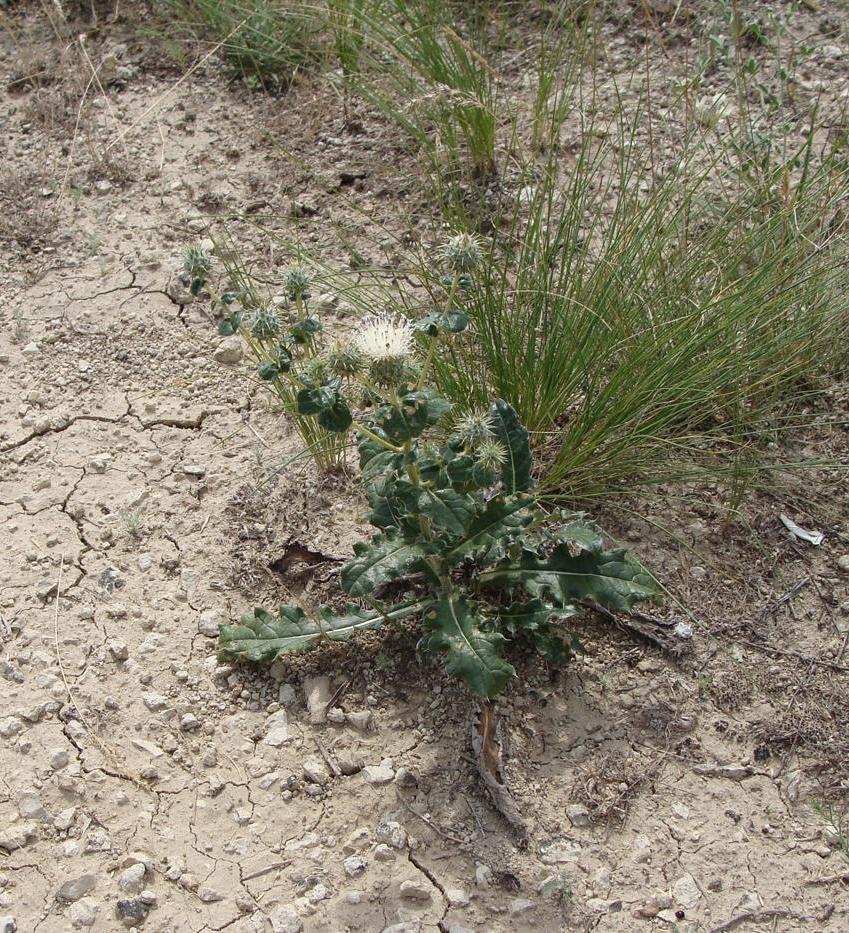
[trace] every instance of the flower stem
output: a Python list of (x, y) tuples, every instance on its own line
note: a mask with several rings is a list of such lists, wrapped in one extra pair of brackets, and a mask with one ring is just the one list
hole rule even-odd
[(386, 449), (390, 450), (396, 453), (403, 453), (403, 448), (393, 444), (381, 438), (376, 434), (371, 431), (359, 422), (354, 421), (351, 426), (354, 430), (358, 431), (370, 439), (376, 442)]

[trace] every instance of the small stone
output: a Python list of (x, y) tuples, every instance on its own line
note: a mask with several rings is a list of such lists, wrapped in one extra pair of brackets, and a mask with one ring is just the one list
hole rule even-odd
[(356, 774), (363, 770), (364, 762), (361, 756), (355, 751), (348, 751), (340, 753), (338, 757), (338, 765), (342, 774), (348, 776)]
[(320, 837), (314, 832), (307, 832), (299, 839), (290, 840), (286, 843), (284, 848), (286, 853), (294, 853), (318, 846), (320, 842)]
[(395, 785), (405, 789), (414, 789), (418, 784), (418, 779), (414, 773), (403, 767), (397, 769), (394, 780)]
[(326, 885), (319, 883), (314, 886), (307, 894), (307, 899), (309, 903), (314, 904), (326, 899), (330, 896), (330, 890)]
[(324, 796), (324, 789), (322, 785), (310, 782), (304, 784), (303, 789), (307, 795), (318, 798)]
[(71, 807), (59, 812), (54, 819), (53, 823), (55, 828), (61, 832), (67, 831), (73, 824), (76, 813), (76, 807)]
[(353, 855), (344, 860), (343, 865), (346, 875), (351, 878), (357, 877), (363, 874), (366, 870), (368, 866), (368, 860), (361, 856)]
[(267, 733), (262, 743), (270, 747), (279, 748), (290, 740), (288, 724), (288, 716), (285, 710), (279, 710), (267, 718), (266, 725)]
[(243, 354), (242, 342), (240, 337), (233, 335), (223, 339), (213, 353), (213, 359), (220, 364), (229, 365), (235, 364), (241, 361)]
[(146, 708), (152, 712), (157, 712), (166, 709), (168, 705), (168, 700), (164, 697), (158, 694), (152, 693), (145, 693), (141, 695)]
[(368, 829), (364, 827), (360, 827), (352, 832), (343, 844), (343, 851), (346, 853), (354, 853), (369, 847), (372, 840), (371, 834)]
[(23, 728), (23, 723), (16, 717), (7, 717), (0, 720), (0, 737), (5, 738), (9, 738), (13, 737), (21, 732)]
[(112, 189), (112, 183), (107, 179), (99, 179), (101, 180), (96, 180), (94, 186), (96, 191), (100, 194), (104, 194), (109, 193)]
[(275, 908), (270, 914), (269, 917), (272, 929), (272, 933), (302, 933), (303, 929), (303, 923), (294, 907), (287, 905)]
[(108, 852), (111, 848), (111, 837), (104, 829), (100, 828), (90, 830), (86, 837), (84, 852)]
[(319, 724), (324, 722), (326, 718), (326, 709), (331, 699), (330, 686), (330, 680), (326, 675), (304, 677), (303, 685), (310, 722), (314, 724)]
[(20, 816), (26, 820), (35, 820), (45, 822), (50, 821), (50, 817), (43, 805), (40, 798), (36, 793), (29, 791), (25, 791), (17, 794), (17, 805)]
[(392, 782), (395, 775), (394, 769), (383, 764), (378, 766), (367, 766), (362, 770), (366, 781), (373, 785), (384, 785)]
[(15, 933), (18, 929), (15, 918), (10, 915), (0, 916), (0, 933)]
[(396, 849), (402, 849), (406, 847), (408, 840), (407, 833), (398, 821), (388, 821), (382, 821), (378, 826), (375, 833), (377, 839), (388, 844)]
[(844, 573), (849, 573), (849, 554), (840, 556), (837, 560), (837, 566), (840, 571)]
[(551, 897), (564, 891), (564, 881), (561, 876), (552, 874), (548, 876), (541, 881), (537, 888), (537, 892), (544, 897)]
[(223, 895), (213, 888), (207, 886), (203, 886), (199, 888), (197, 893), (200, 900), (205, 903), (213, 903), (223, 900)]
[(613, 913), (621, 911), (622, 907), (622, 901), (618, 899), (589, 898), (586, 902), (586, 907), (597, 913)]
[(180, 722), (180, 727), (181, 731), (188, 732), (195, 731), (200, 728), (201, 724), (200, 720), (193, 713), (187, 713), (182, 716)]
[(564, 839), (558, 839), (544, 843), (540, 846), (541, 858), (542, 863), (547, 865), (571, 863), (577, 862), (582, 852), (581, 846)]
[(470, 897), (464, 890), (457, 888), (445, 888), (445, 895), (448, 901), (450, 907), (461, 908), (468, 906), (470, 903)]
[(327, 721), (336, 724), (344, 724), (346, 717), (344, 712), (341, 708), (333, 707), (327, 711), (326, 717)]
[(158, 902), (158, 897), (152, 890), (144, 889), (139, 896), (139, 901), (149, 907), (155, 907)]
[(115, 661), (126, 661), (129, 656), (128, 646), (123, 642), (117, 639), (110, 639), (107, 646), (110, 653)]
[(742, 913), (756, 913), (763, 908), (764, 903), (758, 892), (754, 891), (745, 892), (743, 897), (737, 906), (736, 911)]
[(384, 843), (377, 845), (374, 852), (375, 859), (382, 861), (393, 861), (396, 857), (395, 851), (391, 847)]
[(643, 834), (638, 834), (635, 838), (633, 844), (633, 858), (635, 862), (639, 864), (647, 862), (651, 857), (652, 852), (651, 843), (647, 835)]
[(346, 713), (346, 720), (348, 724), (360, 731), (366, 732), (371, 730), (373, 726), (374, 718), (373, 714), (371, 710), (360, 710)]
[(401, 882), (400, 889), (400, 896), (406, 899), (417, 900), (430, 900), (432, 896), (431, 886), (420, 881), (414, 880), (406, 880)]
[(588, 808), (581, 804), (572, 804), (566, 808), (567, 817), (575, 828), (583, 828), (590, 826), (590, 816)]
[(22, 355), (31, 358), (40, 354), (40, 348), (36, 342), (30, 342), (23, 347), (21, 351)]
[(320, 758), (313, 756), (304, 760), (302, 766), (304, 776), (307, 781), (323, 787), (329, 780), (329, 775), (324, 761)]
[(681, 907), (685, 909), (694, 909), (697, 905), (702, 896), (701, 892), (692, 875), (686, 874), (677, 880), (673, 886), (673, 897), (675, 902)]
[(508, 910), (511, 916), (516, 916), (527, 912), (531, 910), (535, 909), (536, 905), (534, 901), (522, 898), (516, 898), (510, 902)]
[(69, 907), (67, 914), (74, 929), (91, 928), (96, 922), (100, 907), (96, 902), (89, 898), (83, 898), (78, 901)]
[(118, 877), (118, 885), (121, 890), (131, 894), (138, 894), (143, 890), (146, 871), (145, 864), (134, 864), (122, 871)]
[(224, 620), (223, 614), (220, 610), (214, 609), (208, 609), (201, 612), (198, 619), (198, 629), (199, 633), (212, 638), (217, 638), (219, 634), (219, 626)]
[(149, 910), (147, 906), (137, 899), (122, 899), (117, 902), (116, 907), (116, 915), (121, 921), (124, 926), (128, 928), (133, 928), (141, 925), (147, 917)]
[(476, 887), (485, 887), (489, 886), (493, 883), (494, 879), (492, 871), (490, 867), (484, 864), (476, 865), (475, 878)]
[(182, 472), (186, 475), (195, 478), (201, 478), (205, 476), (207, 469), (205, 465), (196, 463), (190, 463), (182, 465)]
[(68, 903), (73, 903), (92, 891), (96, 886), (97, 880), (95, 876), (90, 874), (86, 874), (74, 879), (71, 879), (62, 884), (56, 894), (56, 899)]

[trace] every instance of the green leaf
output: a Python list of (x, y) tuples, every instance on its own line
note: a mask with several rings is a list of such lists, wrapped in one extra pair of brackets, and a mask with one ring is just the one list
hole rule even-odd
[(237, 332), (240, 326), (243, 314), (241, 310), (237, 310), (230, 315), (218, 323), (218, 332), (220, 336), (231, 336)]
[(434, 552), (434, 546), (395, 531), (390, 531), (383, 535), (376, 535), (370, 543), (359, 542), (354, 545), (355, 556), (341, 568), (341, 584), (344, 591), (354, 596), (362, 596), (369, 593), (378, 586), (399, 578), (416, 569), (417, 565)]
[(434, 390), (429, 388), (404, 392), (399, 396), (399, 407), (386, 404), (379, 406), (375, 412), (376, 421), (379, 428), (392, 443), (401, 444), (421, 434), (429, 427), (434, 426), (453, 406)]
[(562, 517), (569, 520), (565, 524), (547, 533), (550, 539), (570, 544), (572, 553), (580, 553), (580, 551), (588, 551), (596, 553), (603, 549), (603, 538), (601, 529), (596, 523), (585, 520), (585, 513), (578, 512), (576, 513), (562, 513)]
[(476, 512), (476, 505), (471, 496), (457, 492), (450, 488), (423, 489), (418, 498), (418, 511), (429, 518), (434, 529), (438, 532), (443, 532), (456, 537), (465, 534)]
[(534, 501), (525, 494), (513, 497), (496, 497), (489, 501), (483, 511), (479, 512), (469, 526), (465, 537), (444, 552), (444, 557), (447, 563), (454, 564), (469, 556), (477, 556), (481, 562), (500, 558), (505, 552), (510, 542), (534, 521), (535, 516), (530, 507)]
[(266, 381), (270, 381), (276, 378), (280, 374), (280, 370), (277, 364), (271, 361), (265, 361), (258, 366), (257, 371), (260, 378)]
[(193, 296), (197, 297), (200, 293), (206, 283), (206, 279), (198, 277), (192, 280), (190, 287), (190, 292)]
[(291, 328), (290, 333), (295, 342), (301, 344), (307, 342), (308, 338), (321, 330), (321, 324), (317, 319), (309, 317), (297, 323)]
[(317, 419), (319, 424), (326, 430), (330, 432), (339, 433), (346, 432), (353, 422), (353, 417), (346, 401), (339, 395), (336, 401), (331, 407), (325, 409), (320, 412)]
[(448, 333), (459, 333), (467, 328), (470, 320), (468, 315), (459, 311), (442, 312), (434, 310), (416, 323), (417, 329), (433, 337), (441, 332)]
[(416, 600), (384, 609), (379, 606), (369, 608), (349, 607), (345, 613), (337, 615), (323, 609), (316, 619), (312, 619), (298, 606), (281, 606), (276, 616), (260, 608), (242, 617), (238, 625), (221, 625), (219, 640), (219, 658), (258, 662), (269, 662), (282, 655), (311, 648), (324, 638), (336, 641), (344, 641), (361, 631), (377, 627), (387, 621), (394, 621), (423, 611), (429, 604), (429, 600)]
[(416, 502), (417, 488), (411, 483), (391, 475), (379, 478), (367, 488), (366, 494), (373, 511), (368, 516), (369, 523), (379, 528), (401, 528)]
[(536, 553), (526, 548), (517, 562), (503, 561), (493, 569), (482, 572), (477, 579), (484, 585), (514, 586), (520, 584), (533, 596), (547, 596), (565, 606), (576, 600), (589, 599), (613, 610), (629, 611), (637, 602), (655, 597), (659, 591), (655, 578), (628, 552), (620, 550), (592, 552), (584, 551), (574, 557), (567, 542), (557, 546), (548, 559), (541, 561)]
[(507, 459), (501, 470), (501, 478), (507, 492), (513, 493), (530, 489), (532, 482), (530, 473), (532, 463), (527, 430), (522, 424), (514, 408), (506, 402), (498, 398), (490, 408), (489, 413), (493, 423), (493, 432), (496, 439), (507, 449)]
[(306, 388), (299, 391), (296, 398), (298, 413), (304, 415), (315, 415), (332, 408), (345, 399), (340, 395), (338, 384), (330, 383), (313, 388)]
[(561, 666), (569, 661), (579, 646), (575, 636), (570, 633), (561, 631), (555, 623), (576, 615), (579, 610), (574, 606), (567, 606), (560, 608), (551, 608), (538, 599), (533, 599), (529, 601), (499, 608), (498, 615), (500, 628), (512, 635), (523, 637), (531, 643), (539, 653), (555, 666)]
[(516, 672), (512, 666), (501, 657), (501, 650), (505, 640), (504, 636), (497, 632), (482, 630), (467, 601), (456, 593), (449, 597), (443, 597), (425, 614), (424, 623), (428, 630), (419, 643), (419, 651), (425, 657), (438, 653), (446, 653), (445, 667), (448, 672), (461, 678), (472, 692), (481, 696), (490, 697), (497, 693)]

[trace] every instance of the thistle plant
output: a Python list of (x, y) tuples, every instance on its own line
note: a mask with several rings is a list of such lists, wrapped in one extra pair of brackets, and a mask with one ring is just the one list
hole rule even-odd
[[(324, 423), (326, 418), (316, 419), (301, 413), (297, 401), (298, 393), (307, 386), (323, 384), (331, 372), (331, 358), (325, 352), (321, 322), (308, 310), (313, 275), (307, 267), (299, 263), (290, 266), (282, 280), (284, 295), (273, 298), (260, 294), (245, 271), (226, 258), (226, 251), (221, 250), (229, 287), (212, 298), (213, 306), (225, 315), (218, 325), (218, 333), (222, 336), (239, 335), (255, 363), (257, 376), (281, 402), (284, 412), (291, 418), (309, 453), (321, 471), (328, 472), (344, 467), (347, 436), (335, 429), (330, 431)], [(191, 279), (191, 292), (197, 296), (208, 284), (213, 268), (212, 256), (201, 247), (190, 247), (184, 256), (184, 271)]]
[(357, 601), (341, 613), (286, 604), (273, 613), (258, 607), (235, 624), (220, 627), (221, 658), (265, 662), (330, 641), (344, 641), (362, 631), (417, 618), (419, 626), (418, 654), (426, 663), (441, 657), (448, 672), (461, 678), (473, 694), (490, 698), (517, 673), (504, 655), (507, 641), (526, 641), (554, 666), (566, 662), (579, 645), (563, 623), (589, 601), (620, 612), (658, 593), (654, 577), (626, 550), (605, 550), (600, 529), (581, 513), (546, 514), (532, 492), (530, 437), (511, 405), (498, 398), (485, 410), (451, 419), (452, 405), (428, 381), (436, 346), (467, 327), (468, 318), (454, 306), (462, 277), (474, 273), (474, 251), (445, 250), (450, 271), (445, 304), (416, 323), (390, 314), (367, 315), (349, 344), (333, 348), (321, 381), (301, 372), (297, 403), (300, 416), (313, 418), (328, 431), (356, 433), (369, 520), (378, 533), (354, 546), (354, 556), (341, 568), (341, 588)]

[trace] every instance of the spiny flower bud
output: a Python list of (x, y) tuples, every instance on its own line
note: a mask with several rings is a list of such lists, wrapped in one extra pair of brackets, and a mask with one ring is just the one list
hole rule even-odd
[(469, 449), (477, 449), (483, 442), (493, 439), (493, 421), (487, 412), (473, 412), (461, 417), (454, 425), (453, 437)]
[(331, 370), (327, 359), (322, 356), (317, 356), (306, 359), (303, 364), (302, 373), (303, 379), (313, 385), (320, 385), (326, 382), (331, 376)]
[(309, 296), (309, 288), (312, 282), (312, 274), (305, 266), (298, 264), (289, 268), (284, 277), (284, 286), (288, 293), (290, 300), (295, 301), (307, 299)]
[(467, 273), (473, 271), (481, 262), (482, 254), (480, 241), (472, 235), (465, 233), (461, 233), (450, 238), (441, 251), (442, 258), (454, 273)]
[(363, 370), (363, 354), (355, 346), (346, 346), (338, 342), (330, 351), (327, 358), (330, 369), (337, 375), (344, 377), (350, 377), (355, 376)]
[(183, 267), (184, 272), (193, 279), (203, 279), (208, 275), (212, 268), (213, 261), (211, 256), (203, 246), (196, 245), (188, 248), (184, 254)]
[(278, 312), (272, 305), (260, 305), (253, 312), (249, 320), (249, 327), (253, 336), (261, 339), (273, 337), (279, 333), (281, 326), (281, 320)]
[(495, 470), (507, 460), (507, 450), (501, 443), (495, 440), (483, 440), (476, 449), (475, 454), (478, 463), (485, 468)]

